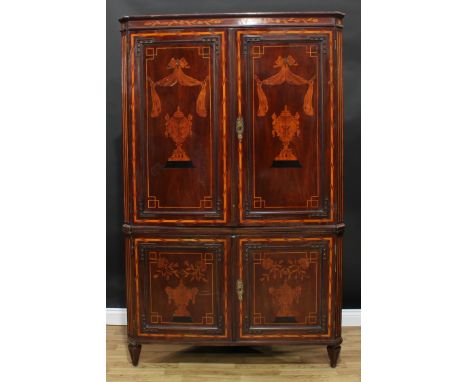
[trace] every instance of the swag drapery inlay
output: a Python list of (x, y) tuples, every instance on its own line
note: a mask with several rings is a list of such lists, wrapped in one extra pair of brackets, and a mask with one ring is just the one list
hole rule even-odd
[(290, 69), (291, 66), (298, 66), (298, 65), (294, 58), (290, 54), (285, 58), (279, 56), (275, 62), (273, 68), (280, 68), (279, 72), (261, 81), (256, 75), (255, 78), (259, 104), (257, 116), (265, 116), (268, 110), (268, 101), (263, 89), (262, 86), (267, 85), (271, 86), (280, 85), (286, 82), (286, 83), (294, 85), (308, 85), (306, 93), (304, 97), (303, 108), (305, 114), (311, 116), (315, 115), (312, 103), (313, 91), (313, 86), (315, 79), (315, 75), (309, 81), (294, 73)]
[(190, 67), (185, 58), (178, 59), (172, 58), (168, 64), (167, 69), (172, 69), (172, 72), (167, 76), (157, 81), (154, 81), (150, 78), (148, 78), (151, 88), (151, 96), (152, 102), (151, 117), (158, 117), (161, 111), (161, 101), (156, 89), (157, 86), (166, 87), (170, 87), (179, 84), (183, 86), (201, 86), (200, 92), (197, 98), (196, 105), (196, 112), (201, 117), (207, 117), (206, 102), (206, 90), (208, 82), (208, 76), (205, 80), (201, 81), (189, 76), (183, 72), (183, 69)]

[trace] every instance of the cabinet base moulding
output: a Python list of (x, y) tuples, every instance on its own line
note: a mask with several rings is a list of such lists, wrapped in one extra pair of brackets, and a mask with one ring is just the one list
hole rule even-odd
[[(106, 325), (127, 325), (127, 310), (124, 308), (106, 308)], [(342, 326), (361, 326), (361, 309), (342, 309)]]

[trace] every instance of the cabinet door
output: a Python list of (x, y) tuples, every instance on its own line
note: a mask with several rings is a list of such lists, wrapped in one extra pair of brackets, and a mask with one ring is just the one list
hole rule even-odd
[(245, 238), (239, 240), (239, 280), (237, 281), (239, 305), (238, 327), (240, 340), (306, 339), (311, 337), (327, 339), (331, 337), (333, 324), (332, 303), (333, 258), (332, 254), (333, 238)]
[(135, 34), (131, 36), (130, 114), (132, 130), (131, 142), (133, 174), (133, 218), (135, 223), (221, 223), (226, 221), (228, 173), (226, 159), (226, 103), (225, 32), (200, 30), (195, 32), (173, 32), (166, 31)]
[(227, 323), (228, 313), (227, 280), (228, 247), (226, 239), (207, 239), (159, 238), (157, 239), (135, 239), (136, 298), (137, 328), (139, 336), (174, 338), (198, 338), (227, 339), (230, 335)]
[(249, 30), (237, 32), (238, 70), (238, 91), (237, 114), (243, 118), (244, 130), (239, 147), (238, 165), (239, 169), (240, 219), (241, 223), (306, 222), (331, 222), (334, 216), (334, 161), (335, 149), (334, 142), (334, 86), (333, 39), (331, 31), (294, 29), (261, 31)]

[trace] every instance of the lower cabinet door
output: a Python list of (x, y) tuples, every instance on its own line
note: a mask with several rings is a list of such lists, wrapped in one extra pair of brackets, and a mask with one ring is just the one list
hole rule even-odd
[(228, 316), (227, 285), (227, 267), (229, 255), (229, 246), (225, 239), (145, 238), (135, 238), (136, 297), (137, 327), (139, 336), (194, 339), (198, 338), (211, 339), (219, 338), (225, 340), (231, 336), (226, 320)]
[(239, 238), (239, 278), (236, 283), (238, 303), (238, 340), (306, 340), (310, 338), (329, 339), (332, 335), (333, 305), (332, 298), (334, 266), (332, 257), (334, 242), (333, 237), (318, 237), (314, 238)]

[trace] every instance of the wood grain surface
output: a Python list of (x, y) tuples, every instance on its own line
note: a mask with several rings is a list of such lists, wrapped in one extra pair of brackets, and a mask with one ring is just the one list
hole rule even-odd
[(143, 346), (138, 367), (132, 366), (127, 348), (127, 337), (126, 326), (107, 326), (107, 382), (128, 381), (141, 382), (145, 381), (184, 382), (217, 382), (228, 381), (251, 382), (275, 382), (286, 381), (303, 382), (307, 381), (322, 382), (355, 382), (360, 381), (360, 327), (343, 327), (343, 342), (337, 368), (330, 368), (326, 348), (321, 346), (288, 345), (284, 346), (240, 347), (204, 347), (164, 344), (147, 344)]

